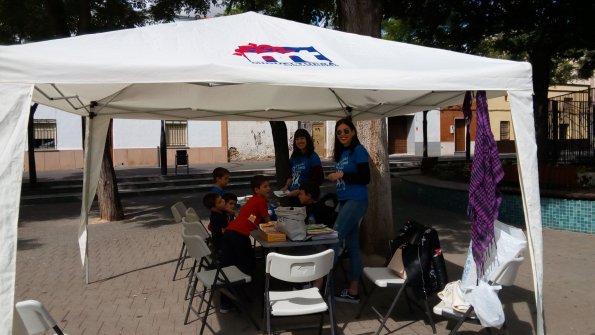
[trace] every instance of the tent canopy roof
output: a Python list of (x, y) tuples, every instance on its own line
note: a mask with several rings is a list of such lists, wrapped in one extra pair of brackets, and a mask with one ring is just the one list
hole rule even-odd
[(490, 97), (505, 95), (507, 91), (532, 91), (531, 68), (528, 63), (493, 59), (406, 44), (346, 33), (253, 13), (246, 13), (232, 16), (159, 25), (0, 48), (0, 83), (35, 83), (34, 101), (81, 115), (89, 115), (91, 101), (97, 102), (95, 113), (120, 118), (223, 120), (292, 120), (335, 119), (345, 116), (345, 106), (351, 106), (354, 119), (367, 119), (398, 115), (461, 103), (464, 90), (487, 90)]

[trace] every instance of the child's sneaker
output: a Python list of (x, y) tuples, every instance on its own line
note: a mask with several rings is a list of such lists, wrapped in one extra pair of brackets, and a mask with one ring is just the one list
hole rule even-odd
[(360, 301), (359, 293), (358, 295), (351, 295), (348, 290), (349, 289), (343, 289), (340, 294), (336, 295), (335, 296), (335, 300), (337, 301), (355, 304), (358, 304)]
[(236, 307), (231, 303), (227, 302), (228, 303), (223, 302), (220, 304), (219, 311), (220, 313), (225, 314), (236, 311)]

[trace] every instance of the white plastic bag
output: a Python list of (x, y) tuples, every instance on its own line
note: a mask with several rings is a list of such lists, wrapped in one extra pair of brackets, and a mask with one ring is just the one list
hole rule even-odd
[[(527, 247), (527, 240), (525, 234), (521, 229), (508, 225), (496, 220), (494, 223), (495, 247), (491, 247), (494, 252), (490, 252), (488, 257), (485, 262), (485, 273), (483, 278), (489, 278), (490, 273), (502, 263), (513, 259)], [(468, 251), (461, 282), (461, 289), (465, 291), (474, 289), (478, 282), (476, 267), (475, 263), (473, 259), (472, 250), (470, 245)]]
[(279, 207), (275, 210), (277, 217), (277, 227), (281, 232), (285, 233), (287, 237), (291, 240), (303, 240), (307, 237), (306, 230), (305, 222), (306, 214), (306, 207)]
[(483, 327), (494, 327), (499, 329), (503, 324), (505, 319), (501, 301), (498, 296), (498, 292), (502, 287), (498, 285), (490, 285), (482, 280), (469, 295), (465, 296), (473, 307), (476, 315)]

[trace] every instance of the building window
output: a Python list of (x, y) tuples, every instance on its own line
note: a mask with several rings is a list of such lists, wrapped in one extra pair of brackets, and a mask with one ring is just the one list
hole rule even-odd
[(167, 145), (177, 147), (183, 146), (181, 147), (187, 146), (187, 121), (165, 121), (166, 131), (166, 137)]
[(508, 121), (501, 121), (500, 124), (500, 140), (510, 140), (510, 122)]
[(35, 140), (34, 149), (37, 150), (56, 150), (56, 119), (34, 119), (34, 136)]

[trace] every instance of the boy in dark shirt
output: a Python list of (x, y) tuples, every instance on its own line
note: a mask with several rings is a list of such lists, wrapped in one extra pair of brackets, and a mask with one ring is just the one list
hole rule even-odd
[(236, 195), (232, 193), (226, 193), (222, 196), (226, 204), (226, 213), (228, 217), (228, 222), (234, 221), (235, 217), (235, 212), (237, 207), (237, 203), (238, 199)]
[(203, 205), (210, 210), (210, 219), (209, 228), (212, 234), (212, 242), (217, 256), (221, 255), (222, 249), (223, 237), (223, 233), (228, 225), (228, 215), (226, 211), (226, 202), (221, 196), (215, 193), (207, 193), (203, 198)]
[(307, 214), (306, 219), (306, 224), (316, 223), (325, 225), (332, 228), (334, 224), (335, 212), (335, 205), (333, 201), (329, 201), (330, 204), (327, 204), (327, 201), (318, 201), (320, 190), (318, 185), (314, 183), (308, 183), (308, 184), (300, 186), (298, 196), (301, 205), (305, 206)]

